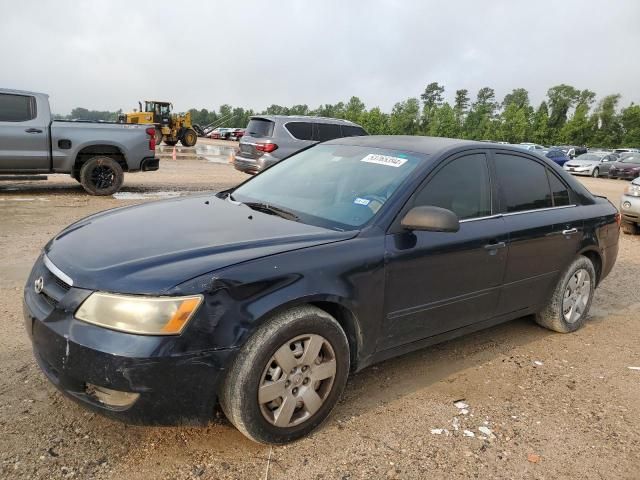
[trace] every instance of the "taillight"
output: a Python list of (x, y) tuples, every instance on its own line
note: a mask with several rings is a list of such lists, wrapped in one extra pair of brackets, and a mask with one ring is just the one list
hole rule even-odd
[(151, 127), (150, 127), (145, 130), (146, 134), (150, 136), (149, 143), (149, 150), (155, 150), (155, 145), (156, 147), (155, 140), (155, 128)]
[(618, 226), (620, 227), (621, 225), (621, 216), (620, 212), (617, 212), (615, 215), (615, 219)]
[(278, 147), (277, 144), (271, 143), (256, 143), (255, 146), (256, 150), (268, 153), (275, 151)]

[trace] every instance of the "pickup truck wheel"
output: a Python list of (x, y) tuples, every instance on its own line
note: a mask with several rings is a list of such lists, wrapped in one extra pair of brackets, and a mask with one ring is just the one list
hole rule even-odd
[(123, 184), (124, 176), (123, 170), (119, 163), (111, 157), (101, 156), (97, 156), (89, 159), (82, 165), (80, 172), (80, 181), (85, 190), (90, 194), (100, 196), (111, 195), (119, 190)]
[(595, 269), (591, 260), (584, 256), (580, 256), (568, 267), (562, 275), (549, 301), (543, 310), (536, 315), (535, 319), (538, 324), (553, 331), (564, 333), (576, 331), (585, 324), (594, 294), (596, 279)]
[(293, 441), (309, 433), (323, 422), (337, 402), (346, 383), (350, 366), (350, 358), (348, 342), (345, 334), (338, 322), (326, 312), (314, 306), (300, 306), (273, 317), (258, 328), (240, 350), (229, 369), (220, 393), (220, 404), (228, 419), (247, 437), (260, 443), (281, 444)]
[(181, 140), (182, 145), (186, 147), (191, 147), (195, 145), (197, 141), (197, 135), (194, 129), (186, 129), (183, 133)]

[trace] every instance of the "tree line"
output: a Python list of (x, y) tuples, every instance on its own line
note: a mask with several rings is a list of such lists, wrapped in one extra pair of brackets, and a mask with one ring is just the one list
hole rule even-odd
[[(596, 93), (588, 89), (582, 90), (566, 84), (549, 87), (545, 99), (536, 107), (531, 104), (528, 91), (523, 88), (515, 88), (499, 102), (492, 87), (483, 87), (472, 97), (467, 89), (456, 89), (453, 104), (445, 101), (445, 87), (436, 81), (426, 86), (422, 94), (396, 103), (390, 112), (384, 112), (378, 107), (368, 108), (358, 97), (352, 96), (349, 101), (322, 105), (314, 109), (305, 104), (287, 107), (274, 104), (260, 112), (224, 104), (216, 110), (190, 109), (192, 122), (200, 125), (229, 126), (233, 127), (246, 126), (251, 116), (256, 114), (309, 115), (348, 119), (361, 125), (371, 134), (412, 135), (425, 135), (516, 143), (528, 141), (545, 145), (558, 144), (581, 145), (613, 148), (623, 146), (640, 148), (640, 105), (632, 104), (620, 109), (620, 94), (607, 95), (596, 102)], [(68, 118), (114, 121), (118, 112), (96, 112), (76, 107)]]

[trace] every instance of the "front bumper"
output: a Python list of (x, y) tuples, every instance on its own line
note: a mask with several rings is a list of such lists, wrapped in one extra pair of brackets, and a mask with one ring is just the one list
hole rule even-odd
[(616, 178), (632, 180), (638, 177), (638, 176), (640, 172), (629, 170), (610, 170), (609, 173), (609, 177), (612, 178)]
[(622, 216), (623, 221), (639, 224), (640, 222), (640, 197), (636, 197), (629, 195), (623, 195), (621, 199), (620, 207), (620, 211)]
[(573, 175), (583, 175), (592, 176), (594, 167), (586, 167), (588, 168), (582, 167), (575, 168), (568, 167), (564, 167), (564, 170)]
[[(68, 397), (97, 412), (129, 423), (166, 425), (204, 423), (212, 417), (215, 409), (218, 389), (226, 367), (236, 350), (226, 349), (188, 351), (181, 336), (163, 337), (128, 334), (107, 329), (76, 320), (73, 315), (78, 305), (92, 292), (71, 286), (62, 296), (52, 290), (44, 295), (36, 293), (33, 287), (35, 279), (45, 275), (45, 285), (54, 283), (40, 259), (32, 272), (24, 292), (24, 315), (25, 327), (31, 339), (36, 361), (49, 380)], [(139, 395), (133, 403), (124, 407), (105, 403), (96, 396), (94, 386)]]

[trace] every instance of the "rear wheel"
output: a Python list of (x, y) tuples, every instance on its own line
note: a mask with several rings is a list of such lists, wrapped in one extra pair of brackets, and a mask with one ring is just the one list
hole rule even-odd
[(632, 222), (622, 221), (621, 223), (621, 227), (622, 231), (626, 234), (635, 235), (639, 233), (639, 229), (637, 224)]
[(181, 140), (182, 145), (186, 147), (191, 147), (195, 145), (197, 141), (197, 135), (194, 129), (189, 128), (184, 131)]
[(90, 194), (100, 196), (111, 195), (119, 190), (123, 184), (124, 174), (122, 167), (117, 161), (110, 157), (102, 156), (97, 156), (89, 159), (83, 164), (80, 170), (80, 182), (85, 190)]
[(543, 310), (536, 315), (536, 322), (540, 325), (551, 330), (562, 333), (573, 332), (583, 326), (586, 320), (595, 290), (596, 276), (595, 269), (592, 262), (586, 257), (580, 256), (567, 268), (558, 283), (550, 300)]
[(592, 172), (592, 177), (599, 177), (599, 169), (597, 166)]
[(288, 311), (269, 320), (255, 332), (241, 349), (228, 372), (220, 396), (220, 403), (228, 419), (245, 435), (255, 441), (263, 443), (283, 444), (300, 438), (315, 429), (328, 415), (339, 399), (346, 382), (350, 366), (349, 346), (344, 331), (332, 316), (314, 306), (303, 306)]

